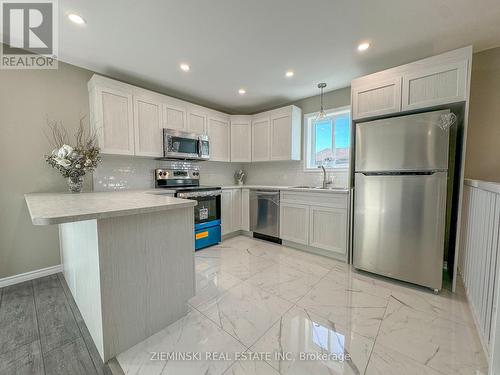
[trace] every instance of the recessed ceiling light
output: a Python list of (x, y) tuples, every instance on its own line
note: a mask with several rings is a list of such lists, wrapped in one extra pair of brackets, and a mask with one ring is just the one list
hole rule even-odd
[(190, 66), (188, 64), (184, 63), (180, 64), (180, 66), (181, 70), (186, 71), (184, 72), (190, 71)]
[(365, 51), (370, 47), (370, 43), (366, 42), (362, 42), (364, 43), (360, 43), (357, 48), (359, 52)]
[(294, 76), (294, 72), (290, 70), (286, 72), (285, 75), (287, 78), (293, 77)]
[(242, 88), (241, 87), (238, 91), (239, 94), (242, 95), (246, 94), (246, 90)]
[(85, 19), (84, 19), (79, 15), (74, 13), (70, 13), (69, 15), (68, 13), (68, 18), (74, 23), (81, 25), (86, 23)]

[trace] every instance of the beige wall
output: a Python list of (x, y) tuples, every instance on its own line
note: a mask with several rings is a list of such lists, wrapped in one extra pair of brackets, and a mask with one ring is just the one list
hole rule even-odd
[[(40, 70), (12, 71), (0, 70), (0, 260), (0, 278), (60, 264), (57, 226), (32, 226), (22, 194), (30, 192), (66, 191), (65, 180), (48, 166), (42, 156), (52, 150), (43, 133), (48, 119), (61, 121), (72, 134), (77, 126), (81, 115), (88, 114), (88, 103), (87, 82), (93, 73), (60, 62), (58, 70)], [(87, 181), (87, 189), (91, 182)]]
[(465, 176), (469, 178), (500, 182), (500, 47), (474, 54), (472, 68), (471, 92), (467, 143)]

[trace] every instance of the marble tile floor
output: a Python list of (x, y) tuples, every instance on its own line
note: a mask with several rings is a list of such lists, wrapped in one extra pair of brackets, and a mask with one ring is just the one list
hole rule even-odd
[[(196, 253), (197, 295), (190, 300), (190, 310), (188, 315), (136, 346), (116, 357), (125, 374), (260, 374), (323, 374), (444, 375), (448, 374), (475, 375), (487, 372), (487, 364), (473, 320), (462, 290), (455, 294), (444, 290), (437, 296), (429, 290), (355, 271), (344, 263), (259, 240), (239, 236)], [(180, 353), (184, 358), (172, 358), (173, 353)]]

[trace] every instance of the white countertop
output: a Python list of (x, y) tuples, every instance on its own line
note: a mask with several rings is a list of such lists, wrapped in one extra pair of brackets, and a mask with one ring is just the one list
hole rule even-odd
[(222, 189), (234, 189), (238, 188), (255, 189), (281, 190), (304, 192), (330, 193), (345, 194), (349, 192), (349, 190), (345, 188), (316, 189), (314, 188), (300, 188), (289, 186), (281, 186), (259, 185), (228, 185), (226, 186), (222, 186)]
[(500, 183), (480, 180), (469, 179), (465, 179), (465, 184), (474, 187), (484, 190), (499, 194), (500, 194)]
[(38, 193), (26, 194), (25, 199), (34, 225), (49, 225), (94, 219), (98, 219), (148, 213), (195, 206), (197, 201), (176, 198), (168, 196), (166, 191), (159, 192), (155, 190), (136, 190), (133, 191), (81, 193), (77, 194), (67, 193)]

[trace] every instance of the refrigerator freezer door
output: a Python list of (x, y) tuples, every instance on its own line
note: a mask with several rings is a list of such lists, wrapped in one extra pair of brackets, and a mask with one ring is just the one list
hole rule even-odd
[(449, 132), (441, 129), (438, 125), (442, 114), (449, 113), (449, 109), (419, 114), (404, 116), (361, 123), (356, 124), (356, 140), (355, 171), (408, 171), (431, 170), (448, 170), (448, 154)]
[(437, 172), (431, 175), (366, 175), (356, 172), (355, 179), (354, 228), (353, 261), (355, 267), (364, 270), (439, 290), (442, 285), (442, 275), (445, 223), (447, 172)]

